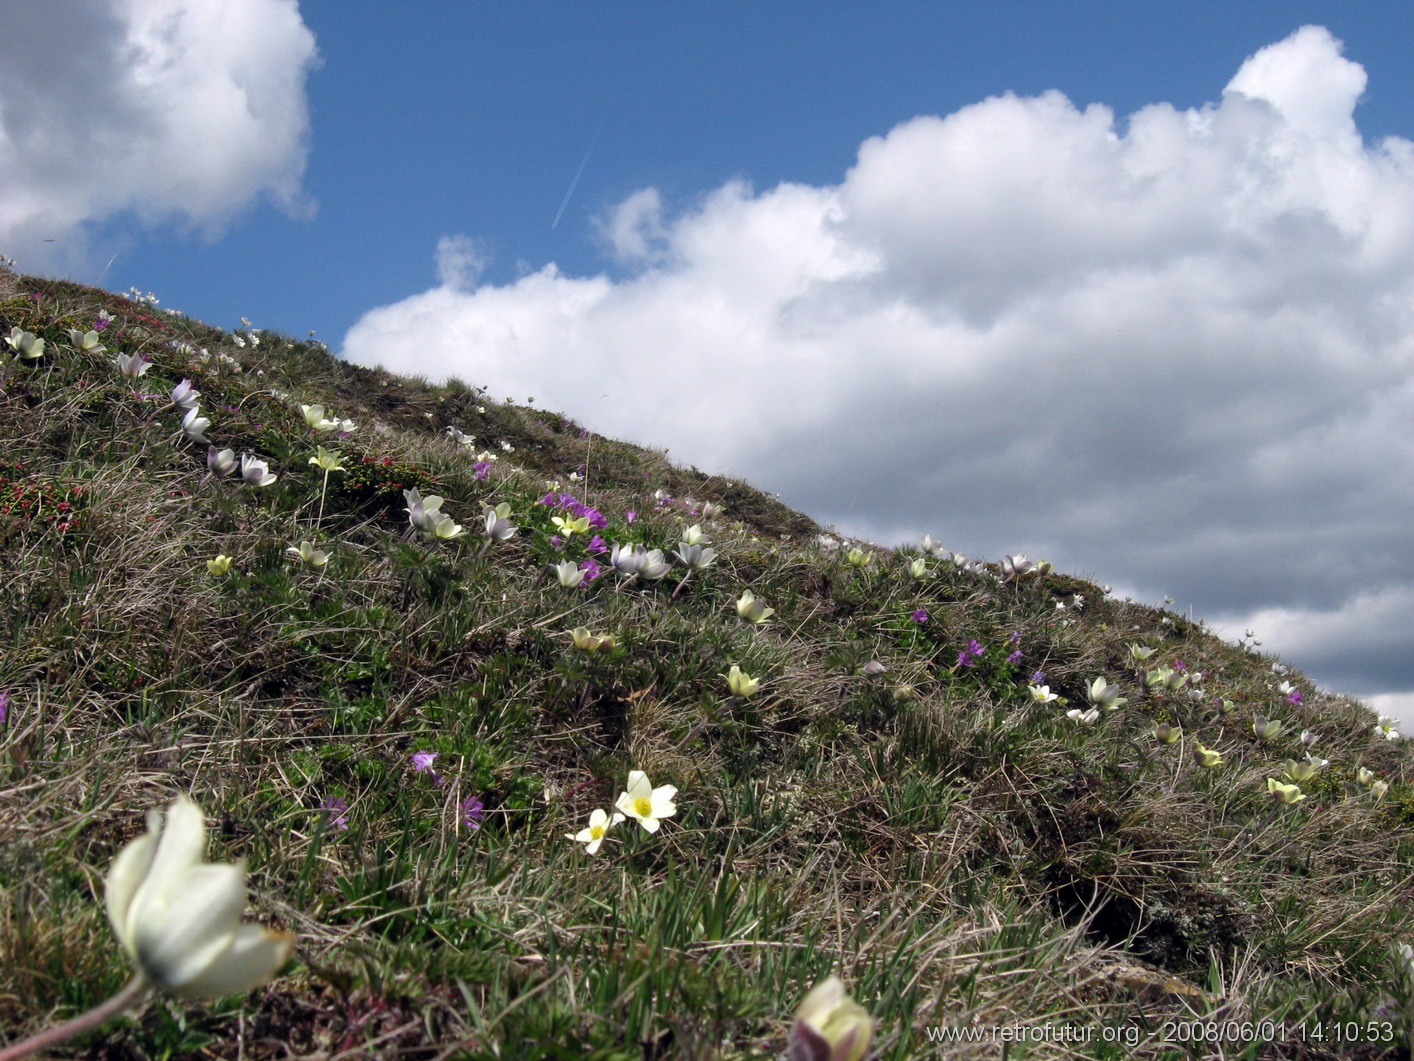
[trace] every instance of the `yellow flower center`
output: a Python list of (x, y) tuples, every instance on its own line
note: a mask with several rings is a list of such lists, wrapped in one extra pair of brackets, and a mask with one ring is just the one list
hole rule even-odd
[(600, 840), (604, 835), (607, 829), (603, 826), (595, 825), (590, 827), (591, 837), (592, 840)]
[(638, 797), (634, 802), (635, 809), (638, 815), (642, 817), (651, 817), (652, 807), (651, 799), (647, 797)]

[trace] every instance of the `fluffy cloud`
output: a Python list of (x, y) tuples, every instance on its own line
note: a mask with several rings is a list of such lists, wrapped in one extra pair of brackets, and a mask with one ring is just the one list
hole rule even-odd
[(295, 0), (252, 0), (218, 4), (200, 0), (50, 0), (0, 5), (0, 248), (29, 268), (42, 268), (41, 242), (77, 240), (82, 225), (127, 213), (146, 225), (170, 220), (213, 233), (262, 192), (286, 209), (304, 209), (300, 194), (309, 125), (303, 83), (316, 58), (314, 39), (301, 20)]
[[(1408, 691), (1409, 611), (1374, 604), (1414, 596), (1407, 558), (1414, 494), (1414, 144), (1400, 138), (1364, 143), (1353, 118), (1366, 76), (1324, 29), (1308, 27), (1250, 57), (1214, 104), (1190, 111), (1155, 103), (1121, 120), (1100, 104), (1080, 109), (1059, 93), (991, 98), (943, 117), (918, 117), (865, 142), (838, 186), (723, 187), (673, 214), (652, 188), (628, 197), (599, 227), (623, 275), (565, 277), (551, 264), (506, 286), (453, 283), (368, 313), (345, 337), (345, 357), (404, 371), (465, 377), (510, 397), (534, 396), (603, 432), (670, 448), (677, 459), (752, 480), (820, 519), (859, 535), (894, 542), (926, 532), (971, 555), (1026, 550), (1068, 569), (1193, 604), (1196, 614), (1271, 624), (1266, 647), (1320, 663), (1355, 695)], [(1337, 667), (1335, 639), (1360, 649), (1360, 667)], [(1325, 616), (1328, 639), (1296, 636), (1306, 618)]]

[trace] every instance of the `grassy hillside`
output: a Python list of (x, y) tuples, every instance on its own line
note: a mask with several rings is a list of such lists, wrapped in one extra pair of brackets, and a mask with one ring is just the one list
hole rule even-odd
[[(0, 693), (0, 1045), (97, 1004), (132, 976), (103, 911), (104, 878), (116, 850), (143, 831), (143, 814), (189, 792), (205, 811), (214, 861), (247, 861), (253, 917), (299, 936), (283, 975), (249, 995), (191, 1002), (157, 999), (52, 1055), (115, 1058), (763, 1058), (777, 1055), (804, 991), (834, 971), (877, 1020), (873, 1058), (1409, 1057), (1411, 984), (1394, 947), (1413, 938), (1414, 774), (1406, 740), (1385, 738), (1366, 706), (1325, 692), (1253, 647), (1224, 643), (1178, 615), (1115, 599), (1087, 580), (955, 558), (935, 547), (889, 550), (837, 539), (748, 484), (672, 466), (661, 453), (592, 435), (558, 414), (340, 363), (319, 346), (268, 333), (220, 331), (135, 298), (0, 272), (0, 417)], [(677, 789), (675, 812), (652, 834), (631, 819), (610, 827), (597, 854), (572, 838), (613, 805), (633, 770)], [(211, 446), (268, 462), (268, 485), (208, 465)], [(185, 378), (201, 394), (188, 426), (171, 393)], [(413, 527), (407, 490), (446, 498)], [(942, 1029), (978, 1029), (981, 1042), (934, 1043)], [(1310, 771), (1284, 803), (1268, 790)], [(986, 1040), (993, 1026), (1029, 1041)]]

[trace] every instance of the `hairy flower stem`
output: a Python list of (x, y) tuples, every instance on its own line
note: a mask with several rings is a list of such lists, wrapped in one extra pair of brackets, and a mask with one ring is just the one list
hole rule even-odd
[(144, 976), (138, 974), (118, 993), (93, 1009), (70, 1020), (50, 1028), (16, 1044), (0, 1049), (0, 1061), (14, 1061), (82, 1033), (92, 1030), (128, 1009), (141, 999), (148, 991), (150, 984)]

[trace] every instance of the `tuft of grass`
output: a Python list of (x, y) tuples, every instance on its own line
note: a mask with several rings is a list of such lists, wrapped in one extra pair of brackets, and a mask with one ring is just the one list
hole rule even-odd
[[(0, 335), (18, 326), (47, 340), (37, 362), (0, 357), (0, 693), (0, 1043), (13, 1041), (110, 995), (129, 975), (102, 913), (103, 875), (148, 808), (190, 791), (206, 810), (220, 858), (247, 859), (254, 911), (300, 939), (285, 974), (249, 997), (180, 1005), (159, 1000), (55, 1056), (748, 1058), (778, 1055), (801, 996), (833, 971), (877, 1020), (872, 1057), (1399, 1057), (1414, 1036), (1409, 967), (1389, 955), (1411, 936), (1414, 787), (1408, 743), (1377, 737), (1370, 710), (1178, 615), (1109, 597), (1092, 581), (1056, 573), (1007, 578), (998, 566), (843, 541), (749, 484), (672, 466), (663, 453), (592, 435), (559, 414), (499, 402), (460, 380), (439, 385), (337, 362), (321, 347), (268, 332), (232, 334), (82, 285), (7, 274), (0, 288)], [(613, 826), (596, 857), (568, 838), (623, 791), (630, 769), (677, 788), (677, 811), (652, 835), (631, 820)], [(259, 488), (213, 472), (166, 395), (185, 377), (199, 389), (212, 443), (269, 461), (278, 481)], [(434, 542), (409, 526), (404, 490), (439, 496), (464, 535)], [(672, 567), (661, 580), (617, 576), (602, 543), (660, 549)], [(1328, 761), (1289, 807), (1275, 803), (1265, 785), (1308, 751)], [(690, 576), (670, 556), (690, 524), (707, 531), (717, 561)], [(1256, 1040), (1197, 1046), (1172, 1030), (1262, 1022)], [(1068, 718), (1103, 675), (1127, 701), (1089, 723)], [(359, 425), (338, 439), (308, 427), (299, 402)], [(484, 536), (482, 511), (506, 503), (516, 534), (501, 542)], [(775, 613), (759, 626), (738, 617), (735, 602), (748, 588)], [(549, 568), (564, 560), (604, 572), (571, 590)], [(143, 353), (153, 366), (135, 382), (118, 374), (115, 355)], [(593, 512), (593, 531), (564, 538), (553, 516)], [(99, 324), (104, 352), (75, 350), (66, 332)], [(734, 665), (762, 682), (756, 694), (734, 695), (724, 678)], [(309, 462), (319, 444), (338, 449), (346, 470), (328, 474)], [(599, 652), (575, 646), (575, 627), (615, 638)], [(320, 568), (289, 554), (302, 540), (329, 554)], [(1281, 718), (1282, 734), (1259, 740), (1255, 717)], [(1194, 756), (1198, 742), (1225, 758), (1209, 769)], [(1174, 687), (1151, 675), (1166, 666), (1187, 679)], [(234, 558), (224, 576), (206, 569), (218, 554)], [(1030, 1037), (1001, 1049), (1004, 1028)], [(947, 1028), (976, 1036), (942, 1045)]]

